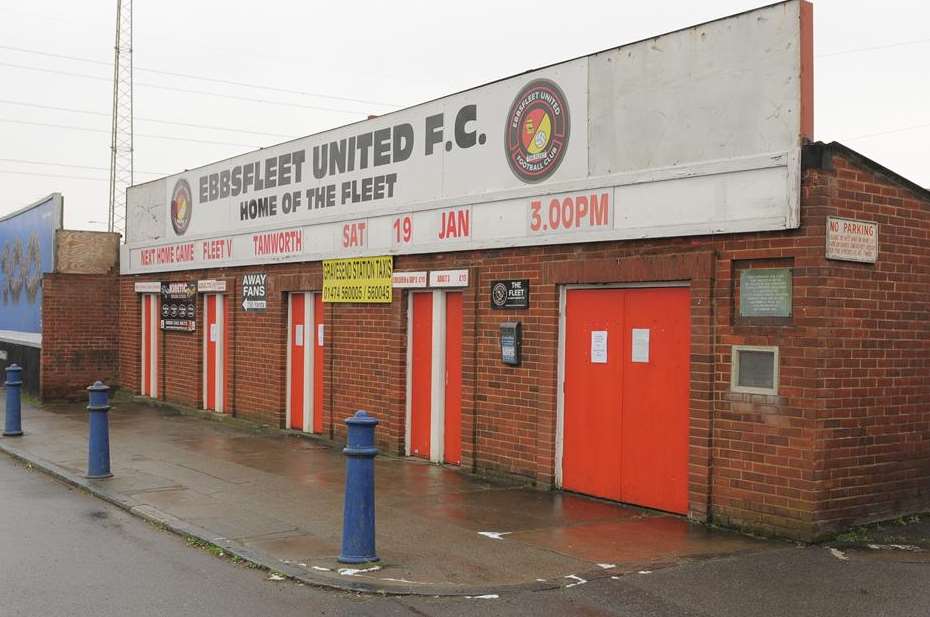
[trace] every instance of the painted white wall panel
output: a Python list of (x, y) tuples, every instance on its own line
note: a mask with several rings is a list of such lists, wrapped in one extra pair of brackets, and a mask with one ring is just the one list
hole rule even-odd
[(800, 133), (800, 3), (790, 2), (765, 8), (632, 44), (592, 56), (589, 62), (590, 163), (593, 176), (790, 150), (797, 146)]
[[(232, 158), (129, 189), (128, 241), (120, 256), (123, 274), (385, 254), (408, 254), (697, 234), (794, 228), (799, 224), (801, 88), (801, 13), (799, 0), (789, 1), (505, 79), (404, 110)], [(333, 147), (356, 153), (343, 166), (331, 163)], [(190, 203), (172, 217), (172, 196), (185, 195), (188, 186)], [(534, 176), (533, 165), (546, 171)]]

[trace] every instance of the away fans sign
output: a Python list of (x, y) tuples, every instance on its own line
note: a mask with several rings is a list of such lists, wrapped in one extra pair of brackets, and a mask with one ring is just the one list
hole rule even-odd
[(244, 311), (265, 311), (267, 308), (267, 273), (254, 273), (244, 275), (242, 281), (242, 300), (241, 305)]

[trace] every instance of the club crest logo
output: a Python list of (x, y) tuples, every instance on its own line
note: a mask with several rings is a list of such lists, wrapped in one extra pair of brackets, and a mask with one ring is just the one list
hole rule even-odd
[(513, 102), (508, 115), (505, 138), (506, 155), (513, 173), (524, 182), (531, 183), (540, 182), (553, 174), (564, 158), (570, 134), (570, 117), (566, 97), (557, 84), (547, 79), (539, 79), (531, 82), (522, 89)]
[(171, 222), (175, 232), (178, 235), (183, 235), (186, 231), (191, 220), (193, 203), (191, 190), (187, 180), (181, 179), (176, 182), (172, 195), (171, 202)]

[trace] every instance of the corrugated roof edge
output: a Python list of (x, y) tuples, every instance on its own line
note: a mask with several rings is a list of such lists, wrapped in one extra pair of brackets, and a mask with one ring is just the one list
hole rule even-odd
[(930, 203), (930, 188), (923, 187), (862, 154), (839, 142), (833, 141), (828, 143), (819, 141), (803, 145), (802, 153), (802, 169), (811, 169), (832, 170), (831, 154), (839, 154), (862, 166), (911, 191), (918, 197)]

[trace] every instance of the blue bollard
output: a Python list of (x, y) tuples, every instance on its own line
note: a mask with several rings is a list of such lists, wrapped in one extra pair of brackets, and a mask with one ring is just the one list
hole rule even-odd
[(109, 388), (100, 381), (97, 381), (86, 389), (89, 391), (89, 404), (87, 408), (89, 412), (89, 441), (88, 472), (85, 477), (89, 479), (102, 479), (112, 477), (110, 466), (108, 415), (110, 408), (108, 401)]
[(21, 424), (21, 406), (22, 368), (14, 363), (6, 367), (6, 379), (5, 383), (6, 395), (6, 403), (5, 420), (3, 436), (11, 437), (23, 435)]
[(342, 547), (338, 562), (353, 564), (378, 561), (375, 549), (374, 459), (379, 450), (374, 447), (374, 432), (379, 420), (370, 416), (364, 411), (357, 411), (355, 415), (345, 420), (348, 427), (347, 446), (342, 450), (347, 458)]

